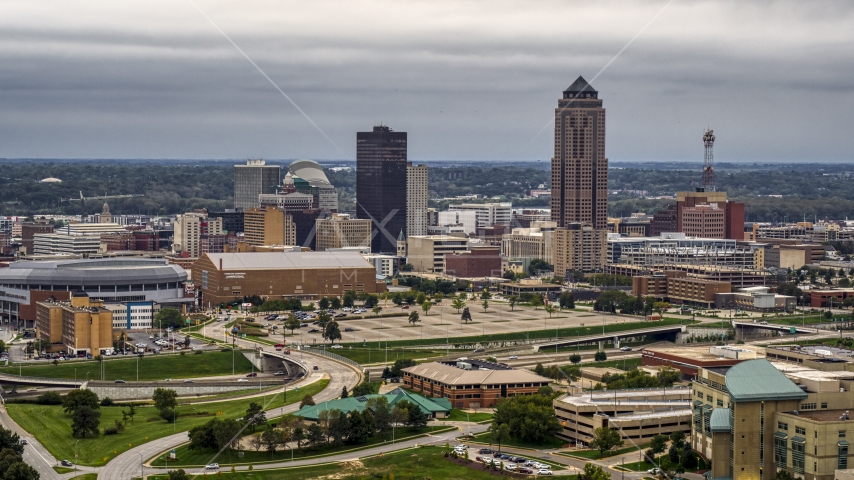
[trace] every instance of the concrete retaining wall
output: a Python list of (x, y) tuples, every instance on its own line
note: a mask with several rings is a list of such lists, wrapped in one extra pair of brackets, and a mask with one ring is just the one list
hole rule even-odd
[(282, 382), (259, 381), (250, 378), (248, 382), (221, 381), (189, 383), (175, 382), (136, 382), (125, 384), (118, 384), (106, 382), (92, 382), (84, 383), (80, 388), (90, 390), (97, 394), (99, 398), (109, 397), (114, 400), (151, 399), (156, 388), (166, 388), (175, 390), (179, 397), (189, 396), (208, 395), (249, 389), (269, 386), (281, 386)]

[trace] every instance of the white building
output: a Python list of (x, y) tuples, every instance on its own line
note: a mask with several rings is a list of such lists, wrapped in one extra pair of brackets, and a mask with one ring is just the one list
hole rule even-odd
[(363, 255), (364, 258), (375, 266), (378, 276), (387, 277), (393, 277), (398, 271), (398, 257), (391, 255), (371, 254)]
[(458, 225), (462, 226), (464, 234), (474, 234), (478, 226), (478, 214), (474, 211), (466, 211), (450, 211), (438, 212), (438, 221), (436, 226), (441, 227), (441, 226)]
[(449, 211), (474, 211), (477, 215), (477, 227), (489, 227), (498, 224), (510, 224), (512, 216), (512, 205), (509, 203), (485, 203), (483, 204), (471, 204), (449, 205)]
[(413, 165), (410, 161), (407, 164), (407, 186), (406, 195), (407, 207), (406, 230), (406, 235), (425, 235), (427, 231), (428, 218), (427, 216), (428, 194), (428, 167), (425, 165)]
[(33, 253), (37, 255), (48, 255), (61, 254), (84, 255), (93, 254), (102, 252), (100, 239), (100, 235), (82, 235), (78, 236), (59, 234), (35, 234), (33, 242)]
[(154, 328), (153, 323), (156, 312), (160, 310), (159, 306), (153, 302), (138, 301), (140, 302), (133, 302), (106, 304), (103, 306), (112, 312), (113, 328), (121, 330), (141, 330)]

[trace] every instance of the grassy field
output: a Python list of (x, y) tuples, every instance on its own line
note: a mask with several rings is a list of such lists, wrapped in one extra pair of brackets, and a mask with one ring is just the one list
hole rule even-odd
[[(236, 472), (232, 477), (229, 469), (223, 469), (223, 476), (237, 480), (305, 480), (320, 478), (334, 478), (338, 480), (354, 480), (366, 478), (379, 478), (388, 477), (393, 473), (395, 480), (422, 480), (426, 478), (449, 480), (494, 480), (496, 475), (485, 470), (473, 460), (467, 465), (460, 465), (444, 457), (444, 447), (422, 447), (420, 448), (403, 450), (389, 454), (334, 464), (296, 468), (272, 470), (260, 470)], [(149, 479), (167, 479), (163, 476), (150, 476)]]
[(70, 473), (71, 472), (76, 471), (74, 470), (76, 469), (72, 468), (57, 466), (52, 466), (53, 470), (60, 474)]
[[(363, 365), (374, 363), (392, 363), (398, 359), (412, 359), (417, 360), (446, 355), (447, 350), (420, 350), (406, 349), (402, 347), (388, 348), (390, 349), (355, 347), (351, 349), (347, 348), (340, 350), (329, 350), (332, 352), (357, 362)], [(452, 355), (461, 351), (452, 349), (451, 348), (450, 353)]]
[(69, 480), (97, 480), (98, 475), (95, 473), (87, 473), (89, 474), (85, 474), (73, 477)]
[(461, 410), (457, 409), (452, 409), (449, 416), (446, 420), (451, 421), (459, 421), (482, 422), (492, 420), (494, 414), (490, 413), (467, 413)]
[(642, 359), (640, 358), (625, 358), (621, 359), (608, 360), (601, 362), (590, 362), (582, 363), (580, 367), (590, 367), (613, 368), (624, 370), (631, 370), (640, 367)]
[[(182, 405), (177, 408), (178, 420), (174, 425), (160, 419), (154, 407), (140, 407), (133, 423), (128, 422), (126, 430), (122, 434), (80, 439), (77, 448), (80, 465), (102, 466), (116, 456), (136, 445), (161, 438), (203, 424), (218, 414), (230, 418), (242, 417), (251, 402), (263, 403), (264, 398), (253, 398), (194, 405)], [(71, 436), (70, 415), (64, 413), (61, 407), (24, 404), (8, 404), (7, 412), (19, 425), (32, 434), (58, 459), (74, 459), (76, 439)], [(298, 393), (288, 392), (288, 404), (298, 403), (305, 394), (315, 395), (326, 387), (329, 381), (323, 380), (299, 389)], [(101, 428), (113, 426), (116, 420), (122, 420), (122, 406), (114, 407), (101, 407)], [(265, 408), (270, 409), (283, 406), (283, 397), (279, 393), (272, 401), (270, 396), (266, 397)]]
[[(255, 451), (248, 449), (243, 450), (244, 457), (239, 459), (236, 451), (229, 449), (220, 455), (216, 456), (217, 451), (213, 450), (200, 451), (191, 451), (184, 445), (176, 449), (177, 460), (168, 462), (170, 466), (181, 467), (200, 467), (212, 462), (217, 462), (224, 465), (242, 465), (284, 461), (290, 461), (292, 453), (290, 450), (282, 449), (272, 454), (263, 450)], [(377, 435), (370, 437), (366, 443), (357, 445), (327, 446), (312, 449), (304, 448), (294, 450), (293, 455), (294, 459), (308, 458), (331, 455), (353, 451), (356, 457), (359, 450), (385, 443), (391, 443), (391, 432), (385, 440)], [(407, 428), (396, 428), (396, 441), (418, 437), (437, 432), (452, 430), (452, 427), (442, 426), (429, 426), (414, 432)], [(161, 460), (162, 456), (151, 462), (152, 466), (165, 466), (165, 462)]]
[[(593, 326), (560, 328), (560, 329), (535, 330), (519, 333), (508, 333), (458, 337), (451, 337), (446, 341), (451, 345), (463, 343), (469, 344), (474, 343), (518, 340), (527, 339), (551, 339), (557, 336), (564, 338), (600, 334), (603, 330), (601, 321)], [(623, 331), (680, 324), (691, 325), (691, 320), (677, 319), (665, 319), (660, 321), (650, 322), (633, 322), (606, 324), (604, 329), (606, 333), (622, 332)], [(438, 345), (444, 343), (444, 339), (438, 338), (418, 339), (383, 342), (383, 346), (396, 347), (423, 345)], [(359, 343), (341, 343), (346, 346), (359, 347), (363, 344)]]
[[(104, 380), (111, 381), (118, 379), (129, 381), (137, 381), (137, 360), (139, 364), (139, 380), (162, 380), (166, 378), (189, 378), (224, 375), (230, 375), (232, 371), (232, 352), (206, 351), (199, 356), (190, 351), (185, 355), (152, 355), (139, 358), (132, 356), (104, 361)], [(21, 367), (13, 366), (0, 368), (0, 372), (13, 375), (21, 374), (25, 376), (73, 379), (85, 379), (96, 380), (100, 378), (100, 363), (94, 360), (64, 362), (55, 366), (49, 363), (32, 364)], [(252, 364), (239, 352), (234, 352), (235, 373), (245, 373), (251, 370)]]
[[(550, 448), (558, 448), (567, 443), (567, 441), (554, 437), (541, 444), (532, 444), (514, 440), (510, 440), (501, 446), (515, 447), (539, 449)], [(485, 432), (474, 436), (475, 440), (481, 443), (491, 444), (492, 442), (491, 433)], [(498, 447), (496, 443), (494, 447)]]

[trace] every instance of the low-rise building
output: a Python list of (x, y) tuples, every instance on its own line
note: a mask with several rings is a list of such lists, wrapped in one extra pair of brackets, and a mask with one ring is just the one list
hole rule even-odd
[(112, 327), (116, 330), (146, 330), (154, 327), (154, 317), (160, 306), (152, 302), (140, 301), (142, 302), (129, 302), (114, 304), (104, 304), (104, 307), (112, 313)]
[(544, 296), (548, 298), (551, 295), (555, 295), (560, 293), (562, 289), (561, 285), (557, 284), (546, 283), (539, 279), (522, 279), (518, 282), (514, 282), (502, 283), (499, 287), (502, 293), (509, 296), (519, 296), (523, 294), (532, 294)]
[(532, 228), (515, 228), (508, 234), (502, 236), (502, 247), (501, 252), (503, 256), (514, 258), (542, 259), (550, 262), (554, 255), (553, 250), (554, 230), (556, 227), (556, 222), (532, 222)]
[(714, 346), (645, 347), (642, 351), (642, 366), (656, 368), (667, 367), (679, 370), (684, 378), (692, 379), (696, 377), (700, 368), (729, 367), (741, 362), (758, 358), (762, 358), (762, 350), (755, 347), (725, 345)]
[(426, 236), (410, 236), (406, 239), (407, 243), (407, 263), (412, 264), (414, 272), (437, 273), (443, 273), (445, 270), (445, 256), (449, 254), (459, 253), (468, 251), (469, 243), (468, 239), (448, 236), (437, 236), (430, 235)]
[(658, 434), (668, 435), (672, 432), (689, 430), (691, 425), (691, 413), (690, 402), (692, 395), (690, 388), (671, 388), (667, 389), (652, 389), (605, 391), (576, 396), (567, 394), (553, 400), (555, 414), (563, 427), (556, 435), (577, 444), (588, 445), (593, 440), (595, 428), (615, 428), (625, 441), (635, 440), (639, 443), (644, 442)]
[(551, 380), (526, 370), (518, 370), (489, 362), (471, 359), (454, 362), (430, 362), (403, 369), (405, 386), (430, 397), (443, 397), (449, 399), (454, 408), (485, 408), (494, 407), (501, 398), (524, 395), (534, 395), (541, 386), (547, 386)]
[(770, 292), (770, 287), (748, 287), (735, 292), (725, 293), (719, 293), (715, 295), (715, 308), (720, 309), (735, 309), (751, 311), (790, 311), (794, 309), (797, 304), (797, 298), (793, 296), (786, 296)]
[(667, 280), (667, 297), (671, 303), (712, 307), (715, 303), (715, 294), (728, 293), (731, 291), (731, 284), (727, 282), (723, 282), (706, 279), (692, 278), (684, 277), (669, 277)]
[(804, 293), (809, 296), (810, 305), (815, 308), (825, 308), (833, 306), (840, 307), (846, 299), (854, 297), (854, 289), (850, 288), (836, 288), (834, 289), (820, 289), (810, 290)]
[(450, 400), (446, 398), (428, 398), (421, 395), (409, 392), (402, 388), (398, 388), (386, 394), (375, 394), (332, 400), (316, 405), (308, 405), (297, 411), (295, 415), (311, 422), (317, 422), (322, 412), (338, 410), (345, 414), (355, 411), (362, 412), (366, 410), (371, 410), (372, 399), (385, 398), (391, 410), (400, 402), (405, 400), (416, 405), (430, 418), (446, 418), (452, 409)]
[(372, 235), (372, 221), (368, 219), (355, 219), (346, 214), (340, 214), (336, 213), (327, 218), (317, 218), (316, 223), (316, 251), (354, 247), (370, 247)]
[(472, 246), (469, 251), (449, 254), (445, 255), (445, 274), (463, 278), (474, 278), (497, 277), (501, 277), (501, 261), (500, 248), (496, 246)]

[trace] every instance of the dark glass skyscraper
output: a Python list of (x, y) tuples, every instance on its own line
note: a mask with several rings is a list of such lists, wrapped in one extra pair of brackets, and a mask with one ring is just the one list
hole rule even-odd
[(397, 254), (397, 239), (401, 231), (406, 232), (407, 170), (407, 132), (395, 132), (387, 126), (375, 126), (371, 132), (357, 132), (357, 217), (361, 219), (370, 219), (373, 223), (374, 235), (372, 241), (372, 252)]

